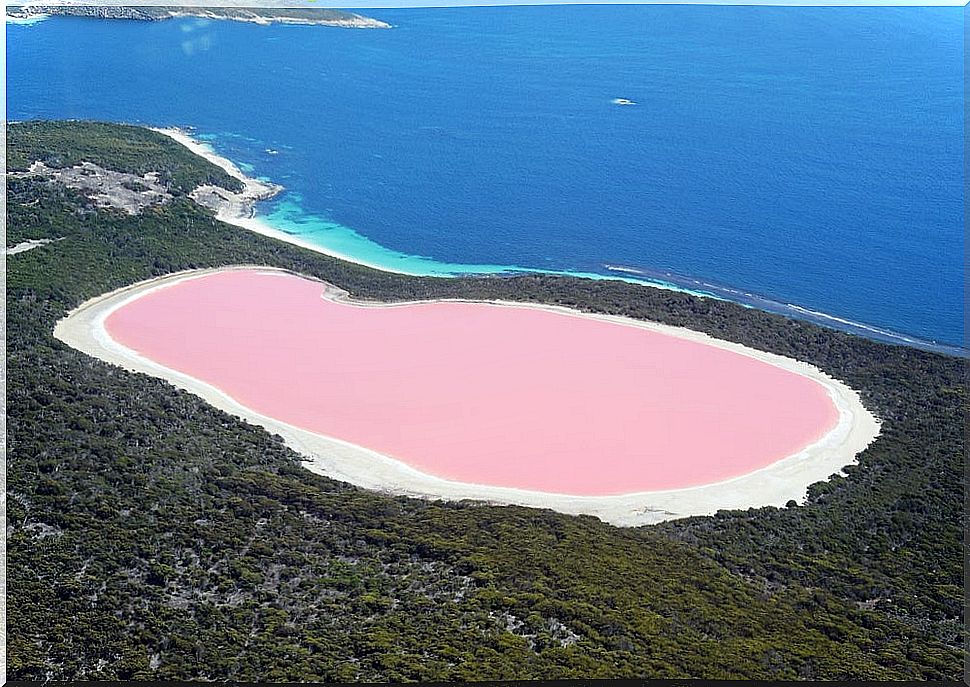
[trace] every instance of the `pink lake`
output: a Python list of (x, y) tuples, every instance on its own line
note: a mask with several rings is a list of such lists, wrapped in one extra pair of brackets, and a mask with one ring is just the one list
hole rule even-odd
[(327, 299), (324, 284), (292, 275), (240, 270), (209, 274), (151, 291), (113, 312), (104, 323), (112, 339), (154, 361), (216, 387), (258, 413), (310, 431), (372, 449), (429, 474), (456, 481), (564, 494), (597, 496), (698, 486), (746, 474), (793, 454), (817, 440), (835, 426), (839, 415), (825, 388), (816, 381), (732, 351), (633, 326), (525, 307), (445, 302), (366, 307)]

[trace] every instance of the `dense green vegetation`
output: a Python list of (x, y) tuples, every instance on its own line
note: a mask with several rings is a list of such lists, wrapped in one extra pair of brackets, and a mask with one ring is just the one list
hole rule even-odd
[(214, 184), (230, 190), (242, 190), (242, 184), (224, 171), (192, 153), (175, 141), (143, 127), (112, 125), (96, 122), (24, 122), (8, 128), (7, 171), (25, 171), (33, 162), (38, 160), (53, 168), (71, 167), (83, 161), (89, 161), (107, 169), (140, 175), (158, 171), (160, 182), (170, 191), (184, 194), (203, 184)]
[[(55, 150), (59, 161), (88, 159), (120, 171), (150, 168), (178, 181), (175, 201), (134, 216), (96, 208), (81, 197), (41, 178), (8, 178), (8, 246), (25, 238), (66, 237), (7, 259), (8, 402), (8, 675), (14, 679), (447, 680), (584, 677), (684, 677), (788, 679), (956, 679), (962, 672), (963, 419), (966, 361), (870, 341), (727, 303), (625, 284), (546, 276), (466, 279), (411, 278), (372, 271), (224, 225), (182, 195), (190, 180), (217, 178), (217, 170), (178, 153), (160, 134), (111, 125), (29, 123), (10, 126), (8, 156), (22, 166)], [(683, 325), (756, 347), (808, 360), (856, 388), (884, 422), (882, 435), (843, 476), (814, 485), (802, 506), (729, 512), (638, 529), (618, 529), (597, 520), (523, 508), (439, 503), (383, 496), (310, 474), (281, 440), (153, 377), (127, 372), (81, 354), (51, 337), (54, 322), (85, 299), (138, 280), (182, 269), (241, 263), (271, 264), (330, 280), (359, 297), (386, 299), (443, 296), (538, 301)]]

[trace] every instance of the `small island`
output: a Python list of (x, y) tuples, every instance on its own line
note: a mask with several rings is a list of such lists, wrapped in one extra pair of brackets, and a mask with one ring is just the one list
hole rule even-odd
[(261, 8), (215, 7), (149, 6), (106, 6), (57, 4), (53, 5), (30, 5), (8, 6), (6, 11), (9, 18), (24, 20), (38, 17), (55, 16), (65, 16), (146, 21), (158, 21), (182, 17), (195, 17), (211, 19), (242, 21), (261, 24), (281, 23), (307, 25), (317, 25), (347, 28), (392, 28), (385, 22), (346, 11), (321, 8)]

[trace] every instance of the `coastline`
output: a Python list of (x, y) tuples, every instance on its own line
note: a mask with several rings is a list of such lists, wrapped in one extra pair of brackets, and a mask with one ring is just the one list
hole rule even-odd
[[(194, 153), (221, 168), (246, 186), (245, 195), (234, 208), (231, 204), (202, 204), (216, 211), (217, 220), (318, 253), (380, 271), (410, 276), (447, 278), (476, 277), (490, 275), (507, 276), (537, 274), (622, 282), (640, 286), (688, 294), (696, 297), (733, 302), (746, 308), (754, 308), (885, 343), (908, 346), (952, 356), (970, 357), (970, 351), (958, 346), (926, 340), (792, 304), (749, 293), (692, 279), (696, 286), (684, 286), (668, 279), (675, 275), (654, 274), (639, 268), (608, 264), (603, 268), (615, 274), (542, 270), (514, 266), (454, 265), (455, 271), (402, 269), (383, 263), (371, 261), (317, 244), (276, 228), (256, 213), (254, 204), (273, 197), (285, 189), (281, 186), (247, 177), (231, 160), (220, 155), (210, 146), (193, 138), (185, 129), (174, 127), (149, 127), (181, 144)], [(200, 201), (197, 193), (192, 197)], [(222, 195), (229, 193), (220, 189)]]
[(264, 26), (276, 23), (281, 24), (307, 26), (322, 26), (338, 28), (365, 29), (384, 29), (393, 28), (389, 23), (355, 14), (344, 19), (331, 19), (323, 20), (282, 16), (266, 17), (257, 15), (247, 16), (230, 16), (200, 9), (193, 11), (188, 8), (178, 10), (173, 10), (167, 16), (171, 18), (197, 18), (217, 20), (225, 20), (252, 23)]
[(7, 15), (5, 20), (6, 24), (10, 24), (24, 26), (30, 26), (41, 22), (49, 18), (52, 15), (39, 13), (28, 16), (13, 16)]
[[(783, 505), (790, 500), (802, 501), (810, 484), (824, 480), (851, 463), (879, 435), (880, 421), (864, 406), (855, 390), (806, 363), (724, 341), (687, 329), (615, 316), (582, 313), (565, 307), (495, 301), (447, 300), (472, 303), (486, 303), (501, 307), (529, 308), (644, 328), (685, 339), (723, 348), (808, 377), (825, 387), (840, 414), (836, 426), (811, 445), (764, 468), (725, 481), (687, 488), (607, 496), (576, 496), (456, 482), (425, 474), (399, 461), (345, 441), (313, 433), (252, 411), (215, 387), (154, 362), (117, 343), (108, 334), (103, 323), (112, 312), (147, 293), (178, 282), (225, 270), (254, 270), (267, 273), (295, 274), (286, 270), (253, 265), (182, 272), (140, 282), (94, 298), (78, 306), (56, 324), (53, 336), (79, 350), (119, 367), (156, 376), (205, 399), (209, 404), (282, 436), (287, 445), (307, 458), (306, 467), (314, 472), (382, 493), (432, 499), (471, 500), (494, 504), (548, 508), (571, 515), (590, 514), (617, 526), (638, 526), (695, 515), (709, 515), (721, 510)], [(356, 301), (343, 290), (312, 277), (297, 275), (324, 284), (324, 297), (362, 307), (392, 307), (403, 304)]]
[(414, 276), (410, 273), (364, 262), (347, 255), (327, 249), (289, 234), (273, 227), (250, 212), (241, 212), (239, 208), (247, 204), (271, 198), (284, 189), (280, 186), (267, 184), (247, 176), (230, 160), (217, 154), (210, 146), (195, 139), (183, 129), (173, 127), (163, 128), (149, 127), (154, 131), (167, 136), (201, 157), (224, 170), (228, 174), (244, 184), (241, 202), (237, 204), (225, 203), (217, 207), (207, 206), (216, 211), (216, 217), (220, 221), (324, 255), (367, 267), (393, 273)]
[[(224, 170), (228, 174), (244, 184), (244, 190), (229, 202), (221, 203), (209, 195), (214, 192), (223, 197), (232, 196), (232, 192), (214, 187), (201, 187), (202, 193), (193, 192), (190, 196), (198, 202), (216, 211), (217, 219), (267, 237), (277, 239), (320, 254), (381, 271), (410, 276), (431, 276), (443, 278), (454, 278), (462, 276), (480, 276), (488, 274), (535, 274), (535, 270), (513, 267), (492, 270), (483, 265), (481, 271), (463, 274), (418, 272), (399, 269), (383, 264), (373, 263), (302, 239), (274, 227), (256, 215), (253, 207), (256, 202), (269, 199), (283, 191), (284, 187), (249, 177), (232, 161), (216, 153), (211, 146), (195, 139), (186, 130), (176, 127), (148, 127), (153, 131), (167, 136), (185, 147), (192, 152)], [(625, 277), (612, 277), (587, 273), (546, 271), (542, 274), (547, 274), (626, 282), (656, 288), (686, 293), (702, 297), (719, 298), (712, 294), (680, 288), (676, 286), (647, 282), (643, 280)]]
[(182, 18), (194, 18), (235, 21), (263, 25), (279, 24), (359, 29), (388, 29), (393, 27), (388, 23), (349, 11), (307, 8), (300, 10), (290, 10), (286, 8), (257, 8), (210, 6), (211, 7), (131, 5), (109, 4), (87, 6), (61, 3), (28, 2), (22, 5), (11, 5), (6, 8), (7, 22), (29, 24), (53, 16), (62, 16), (120, 20), (153, 21)]

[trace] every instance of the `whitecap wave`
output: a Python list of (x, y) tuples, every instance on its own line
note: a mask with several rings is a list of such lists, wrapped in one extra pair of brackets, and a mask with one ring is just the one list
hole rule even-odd
[(886, 337), (915, 344), (926, 343), (937, 344), (936, 340), (927, 342), (895, 332), (822, 312), (813, 310), (800, 306), (794, 304), (786, 303), (785, 306), (794, 311), (815, 318), (835, 322), (845, 326), (874, 333)]
[(644, 271), (636, 268), (624, 266), (616, 265), (605, 264), (604, 268), (610, 271), (635, 274), (642, 275), (647, 275)]

